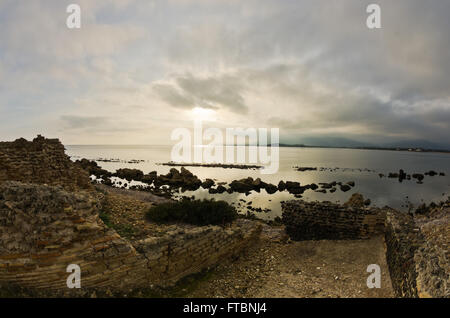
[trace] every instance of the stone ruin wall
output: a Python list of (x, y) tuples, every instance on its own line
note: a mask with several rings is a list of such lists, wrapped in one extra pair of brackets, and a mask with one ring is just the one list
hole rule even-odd
[(88, 173), (72, 163), (70, 159), (65, 153), (65, 148), (58, 139), (47, 139), (41, 136), (39, 136), (32, 141), (28, 141), (22, 138), (12, 142), (0, 142), (0, 183), (4, 181), (19, 181), (29, 183), (56, 185), (60, 185), (69, 191), (84, 190), (88, 190), (92, 189), (90, 182)]
[(414, 218), (410, 215), (390, 209), (376, 209), (347, 207), (330, 203), (305, 202), (296, 200), (283, 203), (283, 221), (286, 227), (286, 231), (293, 240), (351, 239), (364, 239), (374, 235), (384, 235), (386, 247), (386, 256), (393, 288), (397, 297), (450, 297), (450, 263), (448, 259), (450, 230), (446, 222), (440, 226), (436, 226), (436, 221), (429, 227), (443, 232), (439, 240), (434, 241), (426, 237), (420, 227), (416, 225)]
[[(385, 241), (387, 246), (386, 255), (393, 287), (398, 297), (445, 297), (450, 298), (450, 263), (448, 259), (449, 250), (448, 247), (448, 237), (450, 237), (450, 233), (446, 233), (443, 238), (447, 238), (447, 242), (440, 241), (434, 242), (426, 237), (427, 236), (416, 223), (411, 215), (393, 210), (387, 212), (386, 224)], [(432, 226), (435, 228), (450, 231), (449, 226)]]
[(333, 240), (356, 239), (367, 238), (373, 235), (384, 233), (384, 213), (379, 209), (348, 207), (336, 204), (323, 202), (307, 202), (298, 200), (284, 202), (282, 205), (283, 212), (282, 216), (286, 229), (287, 234), (294, 240), (319, 240), (328, 239)]
[(92, 189), (88, 173), (73, 164), (64, 152), (64, 146), (56, 139), (49, 139), (39, 136), (30, 142), (22, 138), (12, 142), (0, 142), (0, 283), (38, 290), (50, 290), (64, 293), (68, 292), (66, 281), (69, 274), (65, 271), (69, 264), (78, 264), (81, 268), (81, 279), (82, 289), (104, 289), (120, 290), (147, 287), (153, 284), (162, 286), (173, 283), (184, 276), (195, 273), (237, 254), (259, 237), (261, 226), (253, 221), (239, 220), (226, 228), (215, 226), (200, 227), (169, 233), (162, 237), (151, 237), (133, 244), (120, 236), (112, 229), (106, 227), (99, 217), (100, 203), (89, 194)]
[(118, 235), (114, 230), (107, 228), (99, 218), (99, 208), (98, 203), (85, 194), (71, 193), (52, 186), (6, 182), (0, 185), (0, 283), (14, 284), (22, 287), (49, 290), (68, 291), (66, 280), (68, 276), (66, 269), (69, 264), (78, 264), (81, 268), (81, 280), (82, 288), (89, 289), (107, 288), (113, 290), (122, 290), (149, 286), (153, 284), (161, 286), (171, 285), (184, 276), (195, 273), (237, 254), (259, 237), (261, 226), (253, 221), (245, 220), (238, 220), (228, 227), (211, 226), (199, 227), (171, 232), (162, 237), (150, 237), (132, 244)]

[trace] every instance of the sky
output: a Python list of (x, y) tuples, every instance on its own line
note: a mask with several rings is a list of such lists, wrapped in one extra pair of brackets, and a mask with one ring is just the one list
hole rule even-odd
[[(194, 119), (203, 120), (205, 127), (279, 128), (281, 143), (391, 145), (415, 143), (450, 148), (450, 0), (398, 0), (394, 1), (332, 0), (291, 1), (287, 0), (58, 0), (0, 0), (0, 140), (13, 140), (20, 137), (31, 139), (38, 134), (61, 139), (64, 144), (171, 144), (170, 135), (175, 128), (192, 128)], [(81, 6), (81, 29), (68, 29), (66, 8), (71, 2)], [(366, 8), (372, 2), (381, 6), (381, 29), (368, 29)]]

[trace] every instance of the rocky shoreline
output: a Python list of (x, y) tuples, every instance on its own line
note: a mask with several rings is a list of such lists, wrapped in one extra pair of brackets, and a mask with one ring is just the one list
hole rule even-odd
[[(85, 159), (75, 160), (75, 164), (86, 170), (91, 175), (95, 176), (99, 183), (111, 186), (117, 186), (127, 188), (128, 184), (118, 181), (117, 183), (112, 181), (110, 177), (115, 177), (129, 181), (137, 181), (146, 184), (141, 186), (131, 186), (131, 189), (141, 190), (153, 192), (158, 195), (170, 196), (170, 193), (179, 189), (183, 192), (188, 191), (195, 191), (201, 187), (208, 190), (210, 194), (220, 193), (243, 193), (248, 194), (252, 191), (259, 192), (263, 189), (270, 195), (278, 191), (281, 192), (286, 191), (299, 197), (307, 190), (325, 193), (329, 190), (332, 194), (339, 188), (342, 192), (346, 192), (356, 185), (353, 180), (345, 183), (334, 181), (330, 183), (309, 184), (303, 185), (295, 181), (281, 181), (276, 185), (264, 182), (259, 178), (254, 179), (250, 177), (232, 181), (228, 184), (224, 183), (217, 184), (214, 180), (207, 178), (203, 181), (183, 166), (193, 166), (191, 165), (181, 165), (180, 171), (175, 168), (170, 169), (169, 173), (160, 175), (155, 171), (145, 174), (140, 169), (132, 169), (126, 168), (118, 169), (113, 173), (99, 167), (96, 162)], [(203, 167), (206, 165), (198, 165)]]

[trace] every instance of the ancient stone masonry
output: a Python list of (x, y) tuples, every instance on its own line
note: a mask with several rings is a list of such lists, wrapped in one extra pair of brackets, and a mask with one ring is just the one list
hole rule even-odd
[(0, 185), (0, 283), (9, 283), (28, 288), (61, 291), (67, 291), (66, 281), (68, 274), (65, 270), (69, 264), (78, 264), (81, 268), (81, 280), (82, 288), (119, 290), (157, 285), (165, 285), (173, 283), (185, 275), (196, 272), (224, 260), (231, 255), (238, 253), (259, 236), (260, 224), (247, 220), (239, 220), (227, 228), (215, 226), (200, 227), (184, 230), (177, 230), (162, 237), (151, 237), (133, 244), (119, 236), (114, 230), (107, 228), (99, 218), (99, 204), (87, 194), (69, 193), (59, 187), (13, 182), (5, 182)]
[(373, 209), (321, 202), (288, 201), (283, 204), (283, 222), (286, 227), (287, 234), (294, 240), (347, 239), (359, 239), (377, 235), (384, 234), (386, 246), (386, 257), (393, 287), (397, 297), (450, 297), (450, 264), (449, 259), (450, 217), (447, 210), (443, 209), (431, 216), (424, 216), (420, 218), (388, 208), (382, 209)]
[(207, 268), (238, 254), (245, 248), (258, 238), (262, 227), (251, 220), (239, 219), (231, 227), (225, 228), (217, 226), (208, 226), (174, 230), (161, 237), (152, 237), (136, 242), (134, 245), (137, 251), (142, 253), (148, 261), (148, 265), (156, 275), (151, 280), (161, 286), (171, 285), (181, 278), (190, 274), (199, 272), (203, 269)]
[(86, 287), (115, 286), (127, 284), (128, 271), (136, 271), (140, 268), (145, 269), (146, 260), (138, 255), (130, 243), (121, 238), (116, 232), (106, 227), (98, 217), (98, 205), (86, 195), (68, 193), (60, 188), (41, 185), (33, 185), (14, 182), (5, 182), (0, 187), (0, 282), (13, 283), (23, 287), (47, 289), (67, 289), (66, 282), (67, 275), (66, 268), (70, 263), (80, 265), (82, 272), (82, 284)]
[(387, 248), (386, 253), (386, 257), (389, 268), (392, 284), (396, 295), (400, 297), (418, 297), (416, 280), (417, 276), (415, 269), (414, 255), (418, 248), (424, 241), (422, 236), (420, 235), (419, 230), (415, 225), (412, 216), (392, 210), (387, 213), (385, 239)]
[(61, 185), (67, 190), (72, 191), (82, 189), (91, 189), (89, 177), (86, 171), (74, 165), (64, 151), (64, 147), (58, 139), (49, 139), (39, 136), (30, 142), (22, 138), (12, 142), (0, 142), (0, 182), (9, 180), (33, 183), (55, 185)]
[(283, 212), (282, 216), (283, 222), (286, 227), (286, 233), (294, 240), (350, 239), (356, 239), (367, 238), (373, 235), (384, 233), (384, 214), (382, 210), (373, 208), (355, 207), (347, 207), (336, 204), (324, 202), (307, 202), (299, 200), (293, 200), (282, 203)]
[(397, 296), (402, 297), (450, 297), (450, 276), (449, 247), (450, 227), (449, 216), (444, 214), (437, 218), (433, 218), (423, 221), (419, 221), (410, 215), (392, 210), (387, 213), (385, 238), (387, 246), (387, 261), (390, 269), (392, 284)]
[(426, 243), (419, 247), (415, 256), (416, 268), (418, 272), (417, 286), (420, 297), (445, 297), (450, 298), (450, 205), (450, 199), (430, 213), (423, 217), (416, 217), (414, 222), (418, 225)]

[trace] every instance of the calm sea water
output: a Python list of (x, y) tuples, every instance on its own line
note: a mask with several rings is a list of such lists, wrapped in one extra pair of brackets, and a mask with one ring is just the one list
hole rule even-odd
[[(354, 193), (358, 192), (371, 199), (372, 205), (381, 207), (387, 205), (397, 209), (406, 210), (406, 204), (410, 202), (415, 206), (433, 201), (438, 202), (450, 196), (450, 154), (390, 151), (323, 148), (294, 148), (280, 147), (279, 168), (278, 173), (271, 175), (263, 175), (257, 170), (231, 169), (196, 167), (187, 168), (201, 179), (210, 178), (214, 179), (218, 182), (228, 182), (250, 176), (254, 178), (260, 177), (263, 181), (278, 184), (279, 180), (290, 181), (297, 181), (303, 184), (338, 181), (343, 182), (354, 181), (357, 185), (345, 194), (338, 189), (335, 193), (317, 193), (308, 189), (303, 195), (303, 199), (310, 201), (317, 200), (321, 201), (344, 202)], [(155, 170), (160, 174), (166, 174), (171, 167), (159, 165), (157, 163), (170, 162), (171, 146), (67, 146), (66, 152), (73, 160), (84, 158), (95, 160), (101, 158), (127, 161), (135, 159), (145, 161), (136, 164), (120, 162), (98, 162), (101, 167), (113, 172), (117, 169), (126, 167), (139, 169), (146, 173)], [(280, 201), (294, 199), (294, 196), (286, 192), (277, 192), (269, 196), (263, 189), (260, 193), (253, 192), (248, 196), (239, 193), (209, 194), (207, 190), (201, 188), (194, 192), (185, 192), (184, 195), (193, 195), (197, 198), (213, 198), (225, 200), (231, 203), (244, 199), (252, 202), (252, 207), (272, 210), (266, 213), (257, 213), (260, 218), (271, 219), (282, 214)], [(378, 173), (398, 172), (402, 168), (407, 174), (422, 173), (432, 170), (439, 172), (444, 172), (446, 176), (425, 177), (422, 184), (417, 184), (415, 180), (404, 180), (401, 184), (397, 179), (379, 178)], [(341, 168), (335, 171), (311, 171), (301, 172), (295, 171), (294, 166), (336, 168)]]

